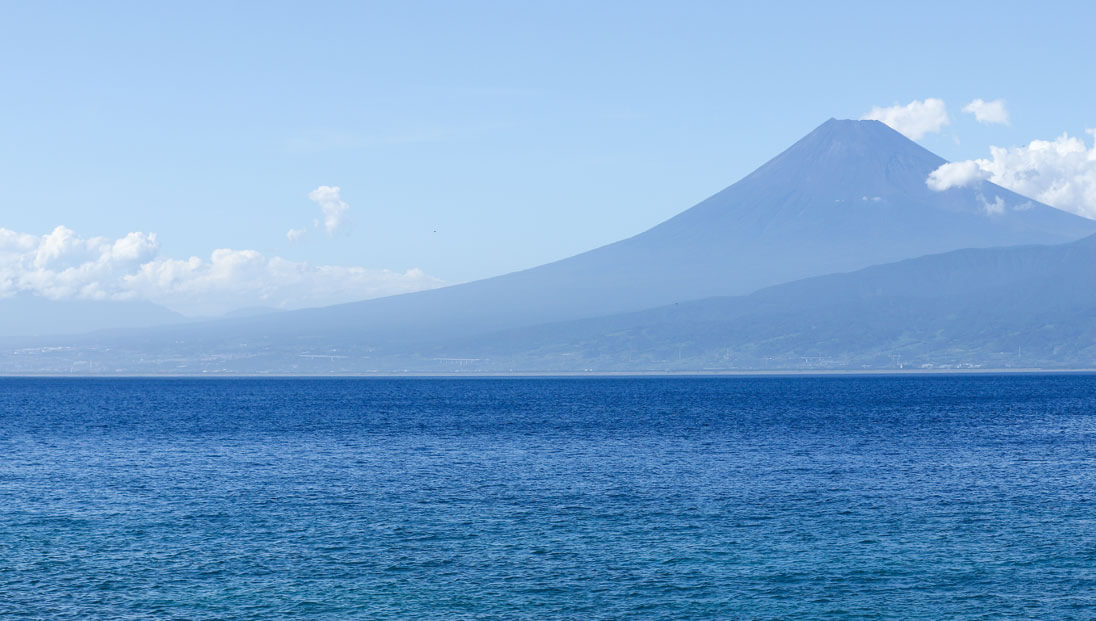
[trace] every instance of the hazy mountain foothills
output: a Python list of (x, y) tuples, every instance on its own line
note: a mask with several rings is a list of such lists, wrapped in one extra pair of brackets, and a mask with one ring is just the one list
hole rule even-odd
[[(537, 268), (462, 285), (357, 303), (252, 317), (59, 338), (9, 340), (1, 367), (8, 372), (317, 372), (480, 370), (598, 370), (893, 367), (899, 365), (1071, 366), (1085, 360), (1081, 343), (1058, 343), (1066, 332), (1078, 339), (1087, 300), (1069, 289), (1091, 259), (1062, 264), (1037, 257), (1084, 253), (1087, 245), (952, 254), (758, 291), (781, 283), (960, 249), (1069, 242), (1096, 232), (1096, 222), (1046, 206), (987, 182), (936, 192), (925, 181), (945, 161), (880, 122), (830, 120), (744, 179), (677, 216), (637, 236)], [(690, 303), (715, 296), (739, 296), (757, 291), (755, 295)]]

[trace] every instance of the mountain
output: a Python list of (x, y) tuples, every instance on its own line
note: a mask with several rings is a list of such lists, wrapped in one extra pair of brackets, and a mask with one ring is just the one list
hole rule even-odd
[(112, 334), (67, 341), (85, 349), (110, 347), (117, 355), (126, 350), (156, 371), (205, 369), (274, 370), (370, 370), (383, 359), (386, 365), (412, 351), (433, 351), (442, 343), (544, 324), (629, 312), (707, 297), (741, 295), (784, 282), (957, 249), (1067, 242), (1096, 232), (1096, 222), (1043, 205), (987, 182), (940, 192), (930, 191), (924, 180), (945, 161), (880, 122), (831, 119), (742, 180), (673, 218), (637, 236), (547, 265), (462, 285), (342, 305)]
[(32, 295), (19, 295), (7, 298), (0, 298), (0, 336), (24, 336), (74, 334), (106, 329), (134, 328), (186, 322), (185, 317), (161, 306), (143, 301), (52, 300)]
[(1096, 233), (1096, 222), (1046, 206), (985, 181), (973, 187), (934, 192), (925, 183), (928, 175), (945, 161), (878, 121), (830, 120), (744, 179), (673, 218), (637, 236), (563, 260), (516, 273), (440, 289), (284, 315), (257, 326), (308, 334), (353, 335), (378, 342), (420, 340), (648, 308), (663, 304), (720, 295), (738, 295), (783, 282), (961, 248), (1060, 243)]
[(478, 358), (477, 368), (554, 370), (582, 368), (609, 370), (867, 368), (1096, 367), (1096, 235), (1064, 245), (962, 250), (867, 268), (856, 272), (811, 278), (764, 289), (748, 296), (704, 299), (645, 311), (513, 330), (475, 339), (448, 343), (426, 354), (430, 358), (453, 357)]

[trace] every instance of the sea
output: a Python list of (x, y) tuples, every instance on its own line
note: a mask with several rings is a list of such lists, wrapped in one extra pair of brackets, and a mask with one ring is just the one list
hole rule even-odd
[(0, 378), (0, 619), (1096, 619), (1096, 376), (1078, 374), (859, 376), (527, 378), (166, 379)]

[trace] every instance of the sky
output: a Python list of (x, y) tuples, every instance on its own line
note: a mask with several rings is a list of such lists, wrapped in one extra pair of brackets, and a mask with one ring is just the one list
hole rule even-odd
[(882, 119), (956, 165), (933, 175), (940, 189), (988, 178), (1070, 211), (1096, 216), (1096, 155), (1088, 129), (1096, 127), (1096, 82), (1090, 78), (1096, 8), (1090, 3), (950, 2), (878, 3), (578, 2), (467, 2), (4, 2), (0, 34), (0, 201), (0, 297), (29, 293), (59, 299), (147, 299), (195, 316), (254, 306), (289, 308), (327, 304), (477, 279), (557, 260), (646, 230), (738, 180), (830, 117)]

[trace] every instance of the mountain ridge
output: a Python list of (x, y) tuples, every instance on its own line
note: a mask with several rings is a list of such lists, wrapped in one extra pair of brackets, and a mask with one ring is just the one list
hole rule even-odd
[(663, 370), (706, 368), (735, 369), (782, 368), (885, 368), (894, 356), (926, 368), (992, 366), (1003, 368), (1023, 366), (1091, 368), (1096, 365), (1096, 270), (1085, 268), (1096, 260), (1096, 235), (1062, 245), (959, 250), (777, 285), (746, 296), (705, 299), (636, 312), (521, 329), (442, 346), (439, 351), (490, 360), (496, 365), (529, 364), (541, 370), (558, 369), (563, 356), (567, 363), (614, 370), (641, 362)]
[[(295, 321), (330, 324), (383, 341), (400, 332), (402, 338), (434, 338), (458, 331), (470, 333), (648, 308), (666, 303), (722, 295), (738, 295), (783, 282), (955, 249), (1069, 241), (1096, 232), (1095, 222), (1038, 203), (985, 181), (975, 188), (954, 188), (941, 193), (930, 191), (924, 181), (944, 160), (878, 121), (846, 121), (831, 119), (741, 180), (687, 210), (635, 236), (541, 266), (468, 283), (385, 298), (296, 311), (255, 321), (257, 327), (279, 322), (283, 328)], [(987, 196), (1000, 197), (1007, 206), (1025, 208), (991, 216), (978, 200)], [(812, 219), (791, 217), (810, 212)]]

